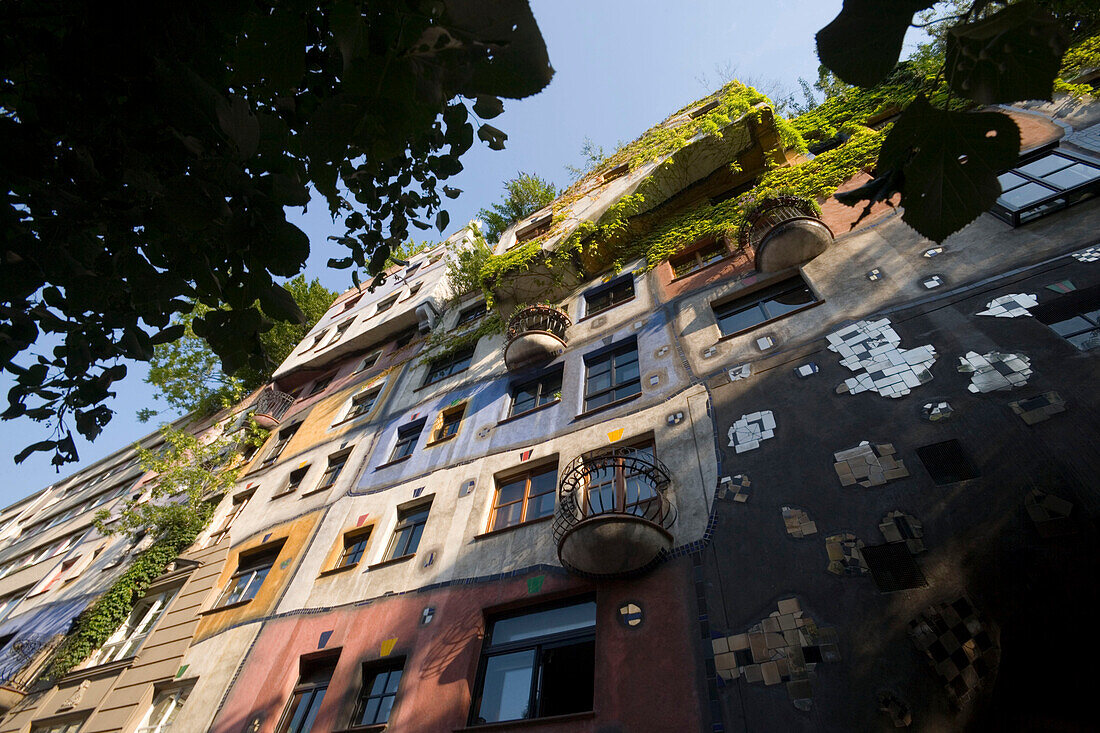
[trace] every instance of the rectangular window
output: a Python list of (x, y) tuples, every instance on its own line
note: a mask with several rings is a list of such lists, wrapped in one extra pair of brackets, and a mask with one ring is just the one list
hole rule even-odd
[(1080, 350), (1088, 350), (1100, 347), (1100, 286), (1093, 286), (1075, 291), (1052, 300), (1033, 309), (1032, 314), (1035, 318)]
[(584, 299), (586, 304), (585, 317), (591, 316), (609, 309), (633, 298), (635, 294), (632, 274), (628, 274), (585, 292)]
[(354, 530), (345, 534), (343, 540), (343, 549), (337, 564), (338, 568), (353, 566), (359, 563), (361, 560), (369, 540), (371, 528), (367, 528), (362, 530)]
[(338, 325), (334, 335), (328, 345), (334, 344), (341, 340), (344, 335), (353, 323), (354, 318), (349, 318), (349, 319)]
[(419, 282), (411, 287), (405, 299), (410, 299), (417, 295), (421, 289), (423, 284)]
[(397, 524), (384, 560), (391, 560), (413, 555), (417, 550), (430, 510), (430, 503), (399, 511)]
[(490, 622), (482, 654), (469, 723), (477, 724), (547, 717), (593, 710), (594, 692), (596, 604), (593, 599), (582, 602), (556, 606), (531, 612), (500, 617)]
[(406, 279), (414, 275), (423, 263), (423, 260), (410, 264), (405, 271), (404, 276)]
[(330, 374), (315, 381), (308, 394), (307, 397), (313, 396), (319, 394), (325, 390), (333, 380), (334, 375)]
[(380, 349), (369, 354), (360, 362), (355, 371), (357, 373), (365, 371), (376, 365), (381, 353)]
[(419, 332), (417, 327), (409, 327), (398, 334), (394, 340), (394, 350), (403, 348), (409, 344), (417, 336)]
[(215, 607), (221, 607), (249, 600), (255, 597), (264, 580), (274, 564), (282, 547), (282, 542), (277, 547), (241, 556), (237, 570), (231, 577), (227, 586)]
[(548, 213), (539, 217), (516, 230), (516, 243), (518, 244), (535, 238), (549, 231), (552, 223), (552, 213)]
[[(585, 458), (591, 470), (587, 474), (582, 509), (586, 516), (595, 516), (607, 513), (628, 513), (660, 522), (664, 508), (660, 502), (651, 480), (641, 472), (644, 465), (652, 465), (655, 457), (655, 447), (651, 438), (632, 445), (618, 448), (612, 451), (595, 453)], [(641, 463), (631, 459), (636, 457), (642, 459)]]
[(530, 411), (560, 399), (563, 371), (561, 367), (534, 379), (512, 387), (512, 402), (509, 416), (513, 417)]
[(463, 418), (466, 407), (466, 403), (464, 402), (452, 407), (449, 407), (441, 412), (433, 428), (431, 442), (438, 442), (452, 437), (457, 434)]
[(239, 493), (233, 497), (231, 506), (229, 511), (215, 531), (211, 534), (206, 546), (212, 546), (228, 536), (230, 530), (234, 522), (243, 511), (254, 494), (254, 490)]
[(679, 278), (701, 269), (722, 259), (729, 254), (724, 239), (719, 239), (708, 244), (693, 248), (687, 252), (668, 258), (673, 269), (675, 277)]
[(463, 371), (469, 367), (474, 351), (474, 346), (468, 346), (439, 359), (434, 360), (430, 363), (424, 384), (426, 386), (442, 380), (448, 377)]
[(588, 411), (636, 394), (641, 392), (637, 347), (636, 341), (632, 340), (622, 345), (586, 358), (585, 403), (584, 411)]
[(350, 298), (343, 303), (341, 312), (345, 312), (349, 310), (359, 303), (358, 302), (361, 300), (362, 295), (357, 295), (357, 296)]
[(277, 728), (277, 733), (309, 733), (313, 727), (314, 722), (321, 705), (336, 664), (336, 657), (329, 657), (313, 662), (302, 662), (298, 681)]
[(364, 666), (362, 688), (351, 723), (352, 727), (378, 725), (382, 725), (388, 722), (394, 704), (402, 674), (403, 661), (382, 666)]
[(284, 491), (288, 493), (295, 491), (301, 486), (302, 482), (309, 471), (310, 465), (306, 465), (296, 469), (290, 473), (287, 485)]
[(390, 462), (396, 461), (410, 456), (414, 450), (425, 421), (421, 420), (402, 427), (397, 431), (397, 439), (392, 453), (390, 458)]
[(772, 286), (755, 292), (747, 296), (713, 307), (718, 326), (723, 336), (731, 336), (754, 328), (766, 322), (794, 313), (819, 302), (803, 279), (798, 275)]
[(152, 704), (137, 729), (137, 733), (165, 733), (171, 729), (174, 722), (182, 710), (192, 687), (188, 686), (159, 692), (155, 696)]
[(489, 525), (490, 531), (512, 526), (552, 515), (554, 510), (557, 479), (557, 465), (538, 468), (504, 480), (498, 479), (493, 508)]
[(461, 311), (455, 326), (456, 329), (474, 323), (483, 317), (487, 312), (487, 306), (485, 302), (482, 302), (466, 308)]
[(269, 465), (275, 462), (279, 457), (295, 434), (301, 424), (299, 423), (287, 427), (279, 431), (275, 442), (264, 458), (262, 465)]
[(307, 350), (316, 348), (324, 339), (328, 333), (328, 329), (326, 329), (321, 332), (315, 335), (312, 342), (307, 349)]
[(165, 610), (175, 594), (175, 588), (143, 599), (133, 609), (124, 623), (111, 635), (103, 646), (90, 657), (87, 666), (93, 666), (112, 662), (134, 656)]
[(382, 313), (390, 309), (398, 299), (399, 293), (391, 296), (379, 302), (375, 313), (378, 314)]
[(31, 733), (78, 733), (83, 724), (86, 720), (86, 716), (78, 719), (55, 723), (34, 725), (31, 729)]
[(381, 387), (377, 387), (360, 393), (352, 397), (350, 407), (347, 414), (344, 419), (349, 420), (368, 414), (373, 407), (381, 391)]
[(336, 482), (342, 470), (346, 463), (350, 452), (350, 448), (336, 455), (329, 457), (327, 466), (320, 480), (316, 490), (321, 490), (331, 488)]

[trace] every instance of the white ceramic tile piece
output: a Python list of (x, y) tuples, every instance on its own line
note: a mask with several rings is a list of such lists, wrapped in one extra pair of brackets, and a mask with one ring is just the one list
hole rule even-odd
[(1079, 261), (1090, 263), (1100, 260), (1100, 245), (1097, 245), (1081, 250), (1072, 254), (1073, 257)]
[(741, 453), (759, 447), (761, 441), (773, 438), (776, 425), (773, 413), (766, 410), (744, 415), (730, 427), (728, 432), (729, 446), (735, 448), (736, 453)]
[(967, 389), (974, 393), (984, 393), (1011, 389), (1024, 386), (1033, 372), (1030, 366), (1030, 360), (1026, 355), (1018, 354), (993, 352), (983, 355), (973, 352), (969, 352), (961, 358), (957, 368), (960, 373), (971, 373), (971, 383)]
[(845, 381), (838, 391), (854, 394), (866, 391), (873, 391), (883, 396), (895, 398), (909, 394), (911, 389), (932, 380), (928, 369), (936, 362), (935, 348), (929, 344), (910, 349), (899, 349), (901, 338), (891, 326), (889, 319), (884, 318), (876, 321), (862, 321), (827, 335), (828, 348), (842, 356), (840, 363), (857, 374)]
[(996, 298), (987, 304), (987, 310), (979, 312), (976, 315), (997, 317), (1012, 318), (1031, 315), (1028, 309), (1039, 305), (1036, 295), (1023, 293), (1013, 293)]

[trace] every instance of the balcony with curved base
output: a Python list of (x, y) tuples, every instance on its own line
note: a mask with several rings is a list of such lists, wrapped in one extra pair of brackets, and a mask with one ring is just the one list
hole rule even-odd
[(265, 429), (272, 429), (279, 424), (295, 400), (293, 396), (269, 387), (259, 395), (254, 404), (253, 418), (258, 425)]
[(833, 233), (820, 218), (814, 205), (810, 200), (791, 196), (777, 196), (761, 200), (754, 211), (749, 214), (740, 234), (740, 243), (744, 251), (755, 252), (755, 269), (759, 272), (776, 272), (806, 263), (824, 252), (834, 241)]
[(568, 344), (567, 331), (572, 324), (568, 316), (558, 309), (543, 305), (527, 306), (516, 312), (510, 320), (507, 329), (504, 356), (506, 366), (511, 372), (547, 363), (560, 355)]
[(617, 449), (603, 453), (577, 457), (564, 471), (560, 486), (554, 524), (559, 559), (564, 567), (576, 574), (594, 578), (619, 578), (639, 575), (651, 569), (671, 547), (673, 538), (669, 531), (676, 519), (676, 510), (669, 497), (672, 484), (671, 473), (652, 453), (643, 449)]

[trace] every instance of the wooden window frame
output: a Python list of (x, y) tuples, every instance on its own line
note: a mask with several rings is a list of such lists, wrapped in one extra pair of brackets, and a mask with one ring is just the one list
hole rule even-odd
[[(555, 494), (555, 508), (558, 479), (557, 477), (558, 465), (556, 460), (529, 468), (521, 472), (508, 474), (496, 478), (494, 482), (494, 497), (486, 533), (508, 529), (554, 516), (553, 508), (548, 514), (532, 518), (528, 517), (528, 511), (532, 500), (550, 494)], [(520, 480), (525, 482), (523, 495), (520, 499), (500, 505), (501, 488), (515, 483)], [(496, 526), (500, 510), (505, 507), (510, 507), (518, 503), (522, 504), (519, 522), (500, 526)], [(550, 489), (541, 493), (532, 495), (533, 478), (546, 475), (553, 472), (554, 480)]]

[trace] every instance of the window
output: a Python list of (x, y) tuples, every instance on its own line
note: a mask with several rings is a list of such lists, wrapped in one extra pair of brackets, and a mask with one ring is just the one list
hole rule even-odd
[(362, 690), (351, 722), (352, 726), (382, 725), (388, 722), (402, 675), (403, 662), (379, 667), (364, 666)]
[(1100, 189), (1100, 165), (1093, 161), (1078, 157), (1068, 151), (1060, 149), (1048, 152), (998, 176), (1001, 192), (991, 210), (992, 214), (1014, 226), (1018, 225), (1073, 204)]
[(448, 408), (440, 412), (439, 416), (433, 428), (431, 440), (432, 443), (443, 441), (457, 435), (466, 407), (466, 403), (464, 402)]
[(409, 344), (419, 333), (417, 327), (409, 327), (398, 334), (394, 340), (394, 350), (403, 348)]
[(423, 263), (423, 260), (410, 264), (405, 271), (404, 276), (406, 279), (414, 275)]
[(328, 345), (334, 344), (341, 340), (344, 335), (353, 323), (354, 318), (350, 318), (337, 326), (335, 333)]
[(485, 302), (482, 302), (466, 308), (460, 311), (455, 327), (457, 329), (473, 323), (482, 318), (487, 312), (487, 306)]
[(78, 732), (87, 718), (81, 718), (64, 722), (35, 725), (31, 728), (31, 733), (78, 733)]
[(0, 621), (4, 620), (8, 615), (19, 603), (23, 599), (17, 594), (13, 594), (0, 599)]
[(523, 614), (500, 617), (490, 623), (481, 659), (470, 722), (474, 724), (546, 717), (593, 710), (596, 604), (593, 599), (582, 602), (557, 606)]
[(547, 213), (535, 219), (516, 231), (516, 244), (528, 241), (549, 231), (552, 223), (552, 213)]
[(669, 260), (676, 278), (680, 278), (705, 267), (726, 257), (729, 253), (724, 239), (719, 239), (712, 242), (693, 248), (688, 251), (672, 257)]
[(329, 457), (327, 466), (316, 489), (318, 491), (332, 487), (336, 481), (347, 461), (350, 452), (350, 448), (338, 454)]
[(377, 362), (381, 353), (381, 350), (375, 350), (375, 351), (367, 355), (356, 368), (355, 373), (363, 372), (373, 367)]
[(410, 288), (410, 290), (405, 299), (411, 299), (421, 290), (423, 283), (418, 282)]
[(560, 399), (562, 383), (562, 369), (558, 368), (533, 380), (519, 384), (512, 389), (512, 402), (509, 416), (513, 417), (530, 411)]
[(397, 524), (385, 557), (386, 561), (414, 555), (417, 549), (429, 514), (430, 504), (399, 511)]
[(308, 733), (312, 728), (336, 664), (336, 658), (330, 657), (310, 663), (303, 660), (298, 681), (278, 726), (277, 733)]
[(1075, 291), (1034, 308), (1031, 314), (1081, 351), (1100, 347), (1100, 286), (1094, 286)]
[(303, 480), (308, 472), (310, 465), (307, 464), (291, 472), (289, 476), (287, 485), (283, 492), (287, 493), (294, 492), (300, 487)]
[(361, 299), (362, 295), (357, 295), (357, 296), (350, 298), (344, 302), (342, 308), (341, 312), (346, 312), (358, 304)]
[(262, 465), (269, 465), (275, 462), (279, 457), (295, 434), (301, 423), (297, 423), (279, 431), (276, 441), (268, 452), (263, 461)]
[(458, 350), (449, 355), (432, 361), (429, 366), (424, 385), (426, 386), (442, 380), (457, 373), (461, 372), (468, 368), (471, 362), (474, 351), (474, 346), (469, 346)]
[(397, 433), (397, 439), (389, 461), (392, 462), (406, 458), (412, 454), (425, 421), (420, 420), (400, 428)]
[(632, 339), (627, 343), (586, 358), (585, 411), (592, 410), (633, 395), (639, 394), (641, 390), (637, 349), (636, 342)]
[(355, 530), (345, 534), (343, 540), (343, 549), (337, 563), (337, 568), (340, 568), (357, 565), (361, 560), (369, 540), (371, 528), (367, 528), (362, 530)]
[(584, 295), (586, 306), (586, 317), (602, 312), (633, 298), (635, 294), (634, 289), (633, 277), (630, 273), (588, 291)]
[(390, 309), (398, 299), (399, 293), (397, 293), (379, 302), (375, 313), (378, 314), (382, 313)]
[(344, 420), (350, 420), (368, 414), (373, 407), (381, 391), (381, 387), (376, 387), (357, 394), (352, 397), (350, 407)]
[(89, 658), (88, 667), (112, 662), (134, 656), (156, 623), (163, 614), (175, 593), (174, 588), (146, 598), (134, 607), (127, 619), (108, 639), (104, 645)]
[(164, 733), (169, 730), (182, 709), (191, 690), (190, 686), (158, 692), (138, 728), (136, 733)]
[(512, 526), (552, 515), (554, 510), (557, 479), (557, 464), (548, 467), (538, 468), (504, 480), (498, 479), (494, 503), (489, 525), (490, 531)]
[(249, 600), (255, 597), (263, 582), (278, 556), (282, 543), (276, 547), (240, 556), (238, 568), (232, 576), (226, 588), (215, 607), (222, 607)]
[(315, 381), (307, 396), (308, 397), (316, 395), (322, 392), (327, 388), (334, 378), (334, 374), (330, 374)]
[(731, 336), (759, 326), (767, 322), (796, 312), (820, 302), (799, 275), (769, 287), (756, 291), (749, 295), (714, 307), (714, 311), (719, 328), (723, 336)]
[[(655, 457), (655, 448), (652, 440), (648, 439), (631, 446), (621, 447), (609, 452), (591, 454), (586, 483), (582, 508), (586, 516), (595, 516), (607, 513), (628, 513), (658, 521), (663, 510), (652, 483), (641, 470), (643, 465), (652, 465)], [(632, 460), (633, 456), (642, 459), (642, 464)]]
[(317, 347), (323, 340), (328, 333), (328, 329), (326, 329), (314, 336), (313, 342), (308, 346), (306, 350), (313, 349)]
[(220, 524), (217, 530), (211, 534), (206, 546), (215, 545), (227, 536), (235, 520), (243, 511), (254, 494), (254, 490), (252, 491), (242, 492), (234, 496), (232, 500), (232, 504), (229, 511)]

